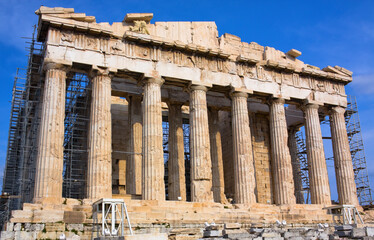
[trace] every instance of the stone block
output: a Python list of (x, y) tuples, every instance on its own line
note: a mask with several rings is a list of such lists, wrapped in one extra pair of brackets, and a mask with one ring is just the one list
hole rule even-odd
[(3, 230), (8, 231), (13, 231), (14, 225), (14, 223), (8, 222), (5, 224), (5, 229)]
[(78, 235), (75, 234), (69, 237), (65, 236), (67, 237), (64, 239), (69, 240), (81, 240), (82, 238)]
[(47, 223), (46, 222), (45, 227), (46, 232), (64, 232), (65, 230), (65, 223)]
[(211, 230), (207, 231), (204, 231), (203, 236), (206, 237), (216, 237), (220, 236), (221, 232), (218, 230)]
[(84, 212), (74, 211), (65, 211), (64, 213), (63, 220), (65, 223), (72, 224), (80, 224), (85, 222), (86, 218), (86, 214)]
[(339, 226), (335, 226), (335, 230), (337, 231), (341, 231), (352, 230), (353, 228), (353, 226), (349, 225), (341, 225)]
[(293, 237), (285, 238), (284, 236), (284, 239), (291, 240), (304, 240), (304, 237), (299, 236), (295, 236)]
[(237, 238), (247, 238), (251, 237), (251, 233), (250, 235), (247, 231), (239, 229), (224, 229), (222, 232), (223, 237), (226, 238), (234, 239)]
[(351, 235), (351, 230), (346, 230), (342, 231), (335, 231), (335, 234), (339, 236), (340, 237), (350, 237)]
[(66, 198), (64, 201), (66, 202), (63, 202), (67, 205), (82, 205), (83, 201), (82, 203), (82, 200), (74, 199), (70, 198)]
[(84, 231), (84, 227), (83, 224), (66, 224), (66, 229), (69, 231), (75, 230), (78, 231)]
[(32, 224), (31, 227), (31, 231), (41, 231), (45, 228), (45, 224)]
[(370, 237), (373, 237), (374, 235), (374, 227), (367, 227), (365, 228), (366, 232), (366, 235)]
[(237, 223), (225, 223), (224, 225), (224, 229), (239, 229), (241, 228), (241, 224)]
[(0, 239), (5, 240), (13, 240), (15, 236), (15, 232), (11, 231), (2, 231), (0, 237)]
[(27, 211), (36, 210), (41, 210), (42, 206), (42, 204), (28, 203), (24, 203), (23, 205), (23, 209), (24, 211), (29, 210)]
[(34, 217), (32, 222), (37, 223), (47, 223), (62, 222), (64, 217), (64, 211), (60, 210), (35, 210), (34, 213)]
[(41, 239), (58, 239), (59, 235), (57, 235), (57, 232), (43, 232), (39, 234), (38, 238)]
[(35, 232), (28, 232), (24, 231), (20, 231), (15, 233), (15, 240), (21, 240), (32, 239), (36, 239), (37, 237), (37, 233)]
[(290, 231), (284, 233), (284, 238), (288, 239), (292, 237), (300, 237), (300, 232), (298, 232), (294, 231), (296, 232)]
[(265, 229), (259, 228), (251, 228), (250, 231), (251, 234), (261, 234), (264, 230)]
[(125, 236), (124, 240), (168, 240), (168, 234), (166, 233), (154, 233), (150, 234), (145, 234), (129, 235)]
[(281, 236), (281, 234), (277, 232), (265, 232), (260, 235), (264, 238), (280, 238)]
[(351, 237), (354, 238), (360, 238), (366, 236), (366, 230), (363, 228), (353, 228), (351, 232)]
[(332, 234), (330, 235), (329, 236), (329, 240), (339, 240), (340, 239), (339, 236)]
[(320, 233), (318, 237), (319, 240), (329, 240), (329, 235), (326, 233)]
[(374, 237), (364, 236), (366, 237), (360, 238), (363, 240), (374, 240)]
[(13, 210), (11, 216), (10, 222), (18, 223), (22, 223), (31, 222), (33, 217), (33, 212), (31, 211), (17, 210)]

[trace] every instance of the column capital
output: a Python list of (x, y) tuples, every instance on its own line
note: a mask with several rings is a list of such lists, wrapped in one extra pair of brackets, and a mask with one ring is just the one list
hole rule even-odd
[(93, 66), (89, 73), (89, 76), (92, 78), (99, 76), (107, 76), (111, 78), (113, 77), (115, 72), (118, 70), (109, 68), (97, 66)]
[(43, 63), (43, 70), (46, 71), (53, 69), (67, 72), (69, 71), (72, 65), (72, 63), (71, 61), (57, 60), (46, 58)]
[(302, 104), (299, 108), (304, 112), (307, 110), (305, 109), (317, 109), (317, 111), (320, 107), (321, 106), (315, 103), (306, 103)]
[(270, 98), (268, 101), (269, 105), (270, 104), (274, 103), (285, 104), (285, 99), (283, 98)]
[(150, 83), (154, 83), (160, 85), (158, 86), (162, 86), (164, 82), (165, 82), (163, 78), (159, 77), (155, 78), (157, 77), (146, 77), (144, 78), (139, 82), (143, 85)]
[(206, 92), (208, 91), (208, 87), (203, 85), (191, 84), (188, 86), (188, 89), (191, 91), (197, 90), (201, 90)]
[(237, 97), (241, 97), (248, 98), (248, 93), (244, 92), (236, 91), (231, 91), (230, 93), (230, 97), (232, 98)]
[(343, 114), (345, 113), (345, 108), (341, 106), (331, 106), (330, 108), (329, 106), (329, 110), (330, 114), (334, 113)]

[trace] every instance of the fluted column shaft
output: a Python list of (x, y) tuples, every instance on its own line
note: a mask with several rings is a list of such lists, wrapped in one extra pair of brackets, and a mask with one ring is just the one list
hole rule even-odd
[(172, 103), (168, 103), (169, 111), (169, 149), (168, 172), (168, 200), (177, 200), (180, 196), (182, 201), (186, 201), (186, 194), (185, 171), (184, 146), (183, 129), (182, 109), (181, 108), (182, 104)]
[(290, 154), (289, 149), (287, 145), (288, 137), (286, 118), (285, 116), (284, 101), (283, 99), (273, 99), (270, 105), (270, 131), (272, 151), (272, 167), (273, 171), (274, 193), (274, 200), (277, 205), (288, 204), (295, 204), (296, 202), (294, 192), (294, 185), (292, 173), (292, 167)]
[(94, 75), (92, 79), (92, 93), (90, 113), (90, 119), (88, 137), (88, 160), (87, 183), (87, 198), (95, 200), (101, 198), (111, 198), (112, 194), (112, 161), (111, 157), (112, 145), (111, 103), (111, 78), (108, 72), (102, 70)]
[(232, 121), (233, 143), (234, 177), (235, 191), (235, 202), (240, 204), (249, 203), (256, 203), (255, 188), (255, 175), (252, 150), (251, 135), (249, 124), (249, 119), (247, 103), (247, 94), (237, 92), (232, 94)]
[(163, 83), (163, 79), (149, 78), (145, 78), (143, 89), (144, 94), (143, 99), (143, 142), (142, 151), (143, 155), (142, 162), (142, 200), (165, 200), (164, 168), (163, 147), (162, 113), (161, 98), (161, 86)]
[(212, 107), (209, 111), (209, 122), (210, 142), (211, 150), (212, 172), (212, 185), (214, 201), (216, 202), (225, 203), (227, 202), (224, 192), (224, 184), (223, 161), (222, 150), (221, 133), (219, 127), (219, 122), (218, 109)]
[(303, 188), (301, 176), (300, 161), (300, 160), (297, 155), (297, 149), (296, 134), (297, 130), (295, 128), (291, 128), (289, 132), (288, 144), (290, 152), (293, 172), (294, 184), (295, 191), (296, 203), (300, 204), (304, 204)]
[(191, 202), (202, 202), (213, 201), (212, 184), (211, 162), (210, 151), (210, 145), (209, 132), (208, 119), (206, 95), (207, 88), (203, 86), (191, 86), (190, 91), (190, 139), (191, 173)]
[(357, 195), (356, 184), (355, 184), (353, 168), (352, 161), (344, 116), (345, 108), (339, 107), (333, 107), (330, 114), (330, 124), (333, 147), (336, 180), (337, 184), (338, 195), (340, 204), (348, 204), (359, 205)]
[(141, 96), (134, 95), (128, 98), (129, 102), (129, 115), (130, 137), (130, 155), (126, 164), (126, 184), (127, 194), (134, 194), (141, 195), (142, 193), (142, 145), (142, 109)]
[(41, 118), (38, 139), (38, 152), (36, 164), (36, 169), (34, 193), (34, 203), (43, 202), (62, 202), (62, 184), (63, 180), (62, 176), (63, 166), (63, 156), (65, 104), (66, 84), (66, 70), (56, 68), (49, 68), (46, 72), (43, 98)]
[(308, 163), (309, 177), (309, 181), (311, 196), (311, 204), (331, 204), (330, 188), (327, 169), (325, 156), (324, 152), (322, 136), (318, 112), (318, 105), (314, 104), (309, 104), (305, 106), (304, 115), (305, 113), (305, 122), (306, 144)]

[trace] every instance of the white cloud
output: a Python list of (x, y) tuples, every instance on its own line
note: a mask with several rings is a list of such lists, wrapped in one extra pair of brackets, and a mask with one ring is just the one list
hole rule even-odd
[(354, 76), (352, 83), (350, 85), (355, 93), (356, 94), (373, 94), (374, 92), (374, 73), (370, 73), (366, 74), (362, 74)]

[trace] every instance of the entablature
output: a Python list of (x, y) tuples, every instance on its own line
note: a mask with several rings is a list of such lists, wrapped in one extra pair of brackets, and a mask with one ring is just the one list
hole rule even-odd
[[(85, 21), (80, 21), (70, 18), (60, 18), (55, 14), (40, 14), (39, 28), (44, 25), (48, 25), (48, 30), (44, 33), (39, 32), (39, 39), (46, 41), (46, 58), (65, 60), (81, 64), (115, 68), (121, 71), (138, 73), (147, 76), (156, 74), (172, 82), (200, 84), (209, 87), (213, 86), (230, 87), (247, 92), (291, 99), (307, 99), (334, 105), (346, 105), (344, 86), (352, 79), (350, 71), (340, 67), (327, 67), (322, 70), (303, 63), (295, 58), (302, 53), (296, 50), (290, 51), (286, 54), (269, 47), (263, 47), (255, 43), (242, 43), (238, 37), (226, 33), (218, 39), (219, 44), (211, 47), (204, 46), (128, 30), (119, 35), (107, 24)], [(235, 44), (242, 48), (233, 48)], [(45, 38), (40, 36), (46, 34)]]

